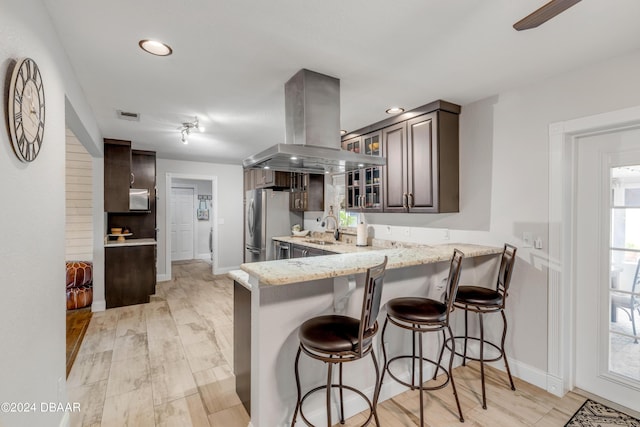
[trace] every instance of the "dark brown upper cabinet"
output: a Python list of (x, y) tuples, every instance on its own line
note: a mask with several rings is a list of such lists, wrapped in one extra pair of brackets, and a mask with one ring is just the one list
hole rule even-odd
[(389, 212), (422, 213), (459, 212), (459, 176), (458, 119), (461, 106), (439, 100), (362, 128), (344, 136), (342, 140), (343, 148), (375, 155), (380, 155), (370, 150), (375, 146), (373, 138), (380, 138), (378, 148), (386, 159), (386, 167), (365, 169), (347, 173), (345, 177), (345, 205), (348, 210), (365, 210)]
[(131, 168), (131, 142), (118, 140), (104, 139), (104, 211), (109, 212), (129, 212), (129, 188), (131, 188), (132, 173)]
[(442, 213), (459, 211), (458, 115), (447, 111), (435, 111), (383, 129), (383, 151), (387, 161), (384, 171), (385, 192), (384, 211), (390, 212)]
[(290, 172), (276, 171), (264, 169), (244, 169), (244, 186), (245, 192), (253, 189), (264, 188), (271, 188), (278, 190), (288, 189), (291, 187), (290, 176)]
[(129, 205), (129, 188), (149, 189), (150, 211), (155, 211), (156, 181), (156, 155), (154, 151), (132, 150), (130, 141), (104, 139), (104, 212), (125, 213), (130, 212)]
[(324, 175), (319, 174), (299, 173), (293, 172), (291, 178), (290, 211), (304, 212), (305, 211), (324, 211)]
[[(383, 207), (382, 200), (382, 178), (383, 172), (382, 167), (368, 167), (346, 173), (345, 197), (346, 209), (352, 211), (357, 210), (375, 212), (381, 212)], [(363, 136), (353, 138), (343, 141), (342, 146), (345, 150), (361, 153), (373, 156), (381, 156), (382, 152), (382, 135), (381, 131), (375, 131)]]

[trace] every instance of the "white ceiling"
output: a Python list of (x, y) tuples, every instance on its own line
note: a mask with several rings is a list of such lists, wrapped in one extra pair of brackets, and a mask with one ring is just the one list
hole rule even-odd
[[(104, 137), (131, 140), (135, 148), (155, 150), (160, 158), (233, 163), (284, 140), (284, 83), (299, 69), (306, 68), (341, 79), (341, 128), (351, 131), (387, 117), (383, 110), (395, 104), (409, 109), (440, 99), (463, 105), (527, 83), (640, 48), (640, 0), (585, 0), (538, 28), (518, 33), (511, 25), (543, 4), (547, 0), (226, 0), (118, 0), (100, 1), (74, 0), (44, 0)], [(156, 38), (171, 45), (175, 53), (168, 57), (155, 57), (138, 48), (139, 39)], [(177, 126), (197, 115), (207, 131), (192, 135), (188, 145), (181, 144)], [(115, 116), (118, 109), (142, 114), (139, 122), (122, 121)]]

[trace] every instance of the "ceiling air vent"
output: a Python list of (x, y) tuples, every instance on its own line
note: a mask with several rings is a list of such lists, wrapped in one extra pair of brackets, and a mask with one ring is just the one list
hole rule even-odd
[(139, 121), (140, 117), (139, 113), (129, 112), (124, 111), (120, 110), (117, 110), (117, 115), (119, 119), (133, 121)]

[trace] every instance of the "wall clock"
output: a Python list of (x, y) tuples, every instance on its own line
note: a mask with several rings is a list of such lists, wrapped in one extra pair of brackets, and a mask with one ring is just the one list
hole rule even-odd
[(10, 82), (8, 98), (8, 119), (11, 139), (15, 153), (22, 162), (32, 162), (38, 155), (42, 146), (45, 124), (45, 94), (41, 75), (37, 64), (31, 58), (23, 58), (18, 61), (13, 70)]

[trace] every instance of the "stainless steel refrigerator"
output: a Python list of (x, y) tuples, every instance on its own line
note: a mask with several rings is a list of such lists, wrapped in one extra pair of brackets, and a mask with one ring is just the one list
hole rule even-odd
[(246, 192), (245, 256), (244, 262), (256, 262), (276, 259), (272, 237), (291, 235), (291, 226), (296, 223), (303, 225), (302, 213), (289, 212), (289, 192), (275, 191), (268, 189), (258, 189)]

